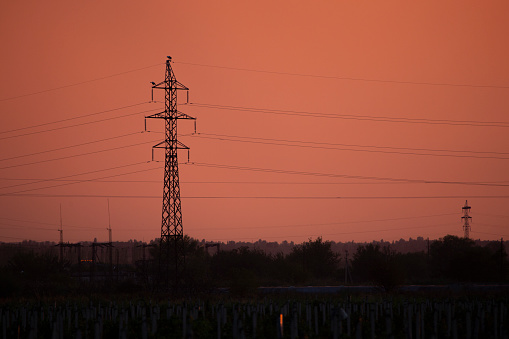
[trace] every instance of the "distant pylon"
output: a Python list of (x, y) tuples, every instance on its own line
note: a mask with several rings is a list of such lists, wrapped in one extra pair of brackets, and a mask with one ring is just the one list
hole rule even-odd
[[(148, 116), (145, 118), (153, 118), (164, 119), (165, 123), (165, 140), (152, 147), (165, 149), (165, 163), (163, 193), (162, 216), (160, 247), (160, 273), (166, 285), (169, 285), (170, 267), (170, 259), (173, 254), (174, 262), (174, 279), (175, 289), (178, 289), (184, 276), (185, 264), (184, 237), (182, 219), (177, 151), (179, 149), (186, 149), (189, 153), (189, 148), (185, 145), (177, 140), (177, 119), (196, 119), (177, 110), (177, 90), (184, 90), (189, 91), (187, 87), (177, 81), (171, 66), (171, 57), (168, 56), (166, 62), (165, 80), (159, 83), (153, 83), (152, 89), (164, 89), (165, 93), (165, 111)], [(152, 159), (154, 154), (152, 149)]]
[(465, 204), (462, 208), (463, 212), (463, 216), (461, 217), (463, 221), (464, 238), (468, 239), (469, 238), (470, 228), (470, 220), (473, 218), (469, 215), (471, 207), (469, 205), (468, 207), (468, 202), (466, 199)]

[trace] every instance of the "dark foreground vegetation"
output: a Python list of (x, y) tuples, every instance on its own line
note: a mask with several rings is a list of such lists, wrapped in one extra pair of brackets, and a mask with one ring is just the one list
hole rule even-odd
[[(185, 237), (186, 259), (186, 271), (181, 283), (187, 293), (210, 293), (226, 287), (233, 296), (250, 296), (261, 286), (310, 286), (364, 285), (377, 286), (389, 292), (401, 285), (446, 285), (462, 283), (490, 284), (507, 282), (508, 271), (507, 255), (501, 242), (492, 242), (483, 247), (476, 245), (472, 240), (453, 236), (446, 236), (430, 243), (429, 251), (402, 254), (393, 252), (389, 246), (382, 247), (377, 244), (367, 244), (358, 247), (356, 252), (350, 255), (347, 270), (344, 258), (331, 250), (331, 244), (319, 238), (295, 246), (289, 254), (267, 254), (260, 250), (243, 247), (228, 251), (215, 251), (212, 256), (195, 240)], [(91, 263), (89, 259), (78, 262), (60, 260), (56, 254), (46, 253), (39, 254), (29, 251), (16, 252), (0, 270), (0, 298), (20, 297), (35, 298), (58, 296), (77, 296), (95, 293), (126, 293), (144, 291), (160, 291), (158, 246), (148, 248), (150, 255), (132, 265)]]
[(474, 296), (455, 298), (413, 296), (409, 298), (395, 297), (386, 294), (366, 296), (330, 296), (323, 298), (298, 296), (255, 298), (249, 300), (212, 298), (207, 300), (191, 299), (175, 301), (158, 301), (147, 299), (56, 300), (47, 301), (7, 303), (0, 306), (3, 338), (293, 338), (494, 338), (507, 338), (509, 334), (508, 298), (503, 296)]

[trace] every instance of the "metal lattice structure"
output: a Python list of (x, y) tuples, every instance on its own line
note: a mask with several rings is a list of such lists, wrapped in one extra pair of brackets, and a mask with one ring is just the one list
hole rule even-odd
[(160, 246), (161, 252), (159, 262), (161, 278), (169, 286), (171, 272), (170, 265), (173, 257), (174, 271), (174, 277), (175, 289), (178, 289), (184, 274), (185, 268), (184, 236), (183, 229), (179, 179), (178, 157), (177, 154), (179, 149), (185, 149), (189, 151), (189, 147), (178, 141), (177, 136), (177, 121), (180, 119), (196, 119), (177, 110), (177, 90), (189, 90), (186, 86), (177, 81), (171, 66), (171, 57), (167, 57), (166, 63), (165, 80), (159, 83), (153, 83), (152, 89), (163, 89), (165, 92), (165, 111), (145, 117), (149, 118), (163, 119), (165, 123), (165, 140), (153, 146), (152, 155), (152, 159), (154, 156), (154, 149), (164, 149), (165, 153), (164, 182), (163, 191), (162, 216)]
[(469, 206), (467, 201), (466, 199), (465, 204), (462, 208), (463, 212), (463, 216), (461, 217), (463, 221), (464, 238), (469, 238), (470, 228), (470, 220), (473, 218), (469, 215), (471, 207)]

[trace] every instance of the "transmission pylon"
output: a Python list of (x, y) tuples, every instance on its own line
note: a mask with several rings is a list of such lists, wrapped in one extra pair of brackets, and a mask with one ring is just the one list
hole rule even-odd
[(470, 220), (473, 218), (469, 215), (471, 207), (469, 206), (467, 201), (466, 199), (465, 204), (462, 208), (463, 212), (463, 216), (461, 217), (463, 221), (464, 238), (468, 239), (469, 238), (470, 228)]
[(168, 56), (166, 62), (165, 80), (159, 83), (152, 83), (152, 99), (153, 97), (153, 89), (163, 89), (165, 92), (165, 111), (148, 116), (146, 118), (164, 119), (165, 125), (165, 140), (153, 146), (152, 153), (152, 160), (154, 157), (154, 149), (160, 148), (165, 150), (165, 158), (161, 229), (160, 248), (160, 273), (163, 280), (168, 287), (170, 281), (170, 265), (171, 257), (173, 257), (174, 270), (174, 288), (178, 289), (184, 276), (185, 266), (185, 255), (180, 192), (177, 150), (182, 149), (188, 150), (188, 160), (189, 158), (189, 147), (177, 140), (177, 119), (189, 119), (194, 120), (196, 119), (177, 110), (177, 90), (190, 90), (185, 86), (177, 81), (171, 66), (171, 57)]

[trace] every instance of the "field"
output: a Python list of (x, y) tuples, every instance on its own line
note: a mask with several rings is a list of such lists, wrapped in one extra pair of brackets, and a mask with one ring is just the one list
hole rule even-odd
[(508, 295), (485, 296), (479, 295), (471, 296), (376, 295), (371, 294), (362, 296), (332, 295), (284, 295), (258, 296), (251, 299), (234, 299), (227, 297), (214, 296), (205, 299), (165, 300), (119, 297), (114, 300), (103, 297), (74, 300), (18, 301), (3, 301), (0, 305), (0, 318), (2, 322), (2, 338), (316, 338), (508, 338)]

